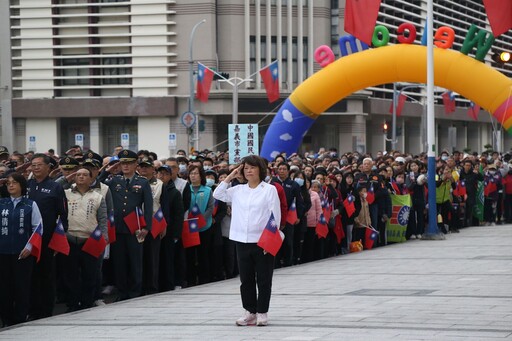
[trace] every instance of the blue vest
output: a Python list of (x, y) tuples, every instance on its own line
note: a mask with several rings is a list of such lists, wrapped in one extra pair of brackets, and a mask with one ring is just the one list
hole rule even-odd
[(24, 248), (32, 233), (32, 224), (31, 220), (32, 216), (32, 207), (33, 201), (27, 198), (23, 197), (15, 208), (10, 197), (0, 199), (0, 254), (19, 254)]
[[(208, 207), (208, 204), (211, 193), (211, 188), (201, 185), (195, 194), (194, 190), (190, 184), (191, 194), (191, 198), (190, 211), (197, 202), (197, 204), (203, 216)], [(210, 228), (212, 224), (212, 217), (211, 215), (208, 217), (204, 217), (206, 221), (206, 225), (198, 231), (200, 232), (204, 231)]]

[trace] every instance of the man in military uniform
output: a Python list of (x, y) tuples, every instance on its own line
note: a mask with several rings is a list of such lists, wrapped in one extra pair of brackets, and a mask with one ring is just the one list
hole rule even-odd
[(61, 176), (54, 181), (58, 183), (65, 189), (69, 189), (74, 182), (74, 175), (78, 169), (79, 163), (77, 160), (72, 157), (66, 156), (60, 159), (59, 164), (61, 172)]
[[(122, 300), (137, 297), (141, 294), (142, 274), (142, 261), (143, 249), (141, 241), (145, 239), (147, 233), (151, 231), (152, 224), (153, 200), (150, 186), (148, 180), (136, 174), (137, 162), (137, 154), (129, 150), (122, 150), (119, 154), (119, 163), (106, 169), (116, 175), (118, 169), (121, 169), (122, 175), (115, 176), (105, 181), (111, 190), (114, 204), (116, 232), (116, 242), (112, 246), (111, 251), (115, 274), (116, 286), (119, 292), (118, 300)], [(137, 222), (133, 222), (129, 217), (139, 216), (139, 210), (144, 209), (143, 217), (147, 226), (142, 226)], [(138, 238), (133, 234), (138, 232)], [(125, 218), (130, 221), (127, 225)], [(135, 223), (136, 229), (132, 228)]]

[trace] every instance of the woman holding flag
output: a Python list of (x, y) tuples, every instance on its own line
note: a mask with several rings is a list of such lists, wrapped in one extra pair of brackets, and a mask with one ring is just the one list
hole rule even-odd
[(6, 185), (9, 197), (0, 199), (1, 224), (0, 243), (0, 272), (4, 278), (0, 281), (0, 316), (4, 326), (25, 322), (29, 311), (30, 297), (31, 277), (34, 264), (34, 258), (28, 256), (33, 255), (38, 259), (40, 254), (42, 233), (42, 218), (36, 202), (25, 197), (28, 183), (22, 174), (12, 173), (6, 178)]
[[(236, 247), (241, 284), (240, 289), (241, 293), (242, 305), (245, 310), (244, 315), (235, 322), (240, 326), (252, 325), (265, 326), (268, 322), (267, 313), (269, 308), (275, 255), (282, 244), (282, 238), (278, 226), (281, 219), (280, 203), (277, 191), (274, 186), (263, 181), (267, 174), (267, 164), (265, 159), (255, 155), (251, 155), (244, 158), (241, 165), (234, 169), (219, 185), (214, 192), (214, 198), (232, 204), (232, 215), (229, 238), (236, 242)], [(229, 187), (231, 180), (240, 174), (247, 180), (247, 184)]]

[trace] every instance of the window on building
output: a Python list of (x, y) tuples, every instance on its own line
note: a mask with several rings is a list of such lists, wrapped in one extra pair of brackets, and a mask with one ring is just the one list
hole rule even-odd
[(64, 86), (85, 85), (89, 84), (89, 67), (85, 67), (89, 65), (89, 59), (85, 58), (71, 58), (69, 59), (63, 59), (62, 64), (63, 68), (61, 70), (60, 75), (66, 78), (61, 79), (61, 84)]
[(104, 77), (102, 80), (102, 84), (131, 84), (132, 80), (131, 77), (118, 77), (121, 76), (126, 76), (131, 75), (131, 67), (123, 67), (123, 65), (127, 65), (131, 64), (131, 58), (125, 57), (111, 57), (109, 58), (105, 58), (102, 60), (103, 66), (112, 66), (102, 68), (102, 73)]

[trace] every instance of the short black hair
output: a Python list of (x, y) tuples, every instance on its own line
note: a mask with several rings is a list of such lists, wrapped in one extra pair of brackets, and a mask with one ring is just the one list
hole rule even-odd
[(48, 165), (49, 164), (51, 163), (50, 157), (45, 154), (41, 153), (37, 153), (32, 156), (31, 160), (38, 158), (42, 158), (44, 163)]
[(247, 164), (254, 167), (258, 167), (259, 171), (259, 180), (262, 181), (266, 178), (267, 174), (267, 160), (259, 156), (255, 155), (251, 155), (244, 157), (242, 160), (242, 164), (241, 173), (245, 180), (247, 180), (245, 177), (244, 172), (244, 168), (245, 164)]
[(13, 172), (7, 176), (7, 178), (11, 178), (15, 181), (19, 183), (21, 187), (21, 192), (22, 196), (26, 195), (27, 191), (27, 181), (25, 177), (21, 174), (16, 172)]

